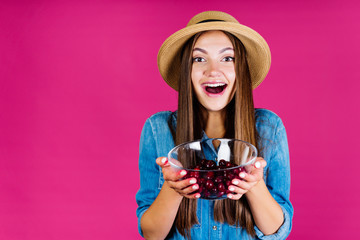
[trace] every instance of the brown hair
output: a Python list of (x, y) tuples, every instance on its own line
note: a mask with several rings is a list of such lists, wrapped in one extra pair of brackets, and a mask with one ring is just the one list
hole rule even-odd
[[(247, 61), (245, 48), (239, 39), (229, 33), (224, 32), (228, 37), (233, 45), (235, 53), (235, 65), (236, 79), (235, 83), (236, 91), (233, 98), (226, 108), (225, 132), (225, 137), (240, 139), (248, 142), (257, 147), (257, 135), (255, 127), (255, 111), (253, 101), (251, 79)], [(195, 43), (202, 32), (192, 37), (184, 46), (181, 57), (181, 73), (179, 83), (178, 108), (176, 134), (175, 138), (176, 145), (189, 141), (201, 138), (203, 128), (205, 130), (206, 116), (203, 106), (199, 103), (193, 90), (191, 78), (192, 64), (192, 51)], [(220, 222), (243, 227), (251, 236), (255, 236), (254, 223), (250, 209), (245, 196), (236, 201), (228, 199), (220, 200), (216, 200), (214, 207), (214, 220)], [(193, 225), (199, 223), (196, 215), (197, 203), (196, 199), (183, 198), (176, 216), (175, 225), (179, 232), (184, 236), (190, 239), (190, 230)]]

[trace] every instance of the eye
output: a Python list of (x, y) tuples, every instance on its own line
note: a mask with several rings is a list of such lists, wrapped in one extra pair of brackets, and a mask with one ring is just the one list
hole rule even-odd
[(193, 60), (193, 62), (205, 62), (205, 59), (201, 57), (194, 57)]
[(223, 60), (223, 61), (228, 62), (233, 62), (234, 61), (234, 57), (226, 56), (228, 57), (224, 57)]

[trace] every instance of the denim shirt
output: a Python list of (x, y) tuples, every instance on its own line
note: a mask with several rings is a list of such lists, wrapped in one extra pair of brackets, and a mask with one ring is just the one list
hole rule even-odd
[[(264, 169), (264, 180), (270, 193), (280, 206), (283, 212), (284, 218), (284, 222), (277, 232), (271, 235), (265, 235), (255, 226), (256, 237), (254, 238), (247, 234), (246, 230), (241, 227), (218, 222), (214, 220), (214, 201), (210, 200), (198, 199), (197, 208), (197, 216), (199, 224), (193, 225), (191, 231), (191, 238), (194, 240), (199, 239), (203, 240), (212, 239), (254, 239), (275, 240), (286, 239), (290, 232), (292, 226), (293, 208), (289, 199), (290, 189), (290, 167), (288, 146), (286, 132), (283, 124), (280, 118), (274, 113), (265, 109), (255, 109), (256, 128), (260, 138), (258, 145), (259, 151), (259, 155), (267, 161), (267, 165)], [(169, 127), (169, 122), (176, 126), (176, 112), (164, 111), (155, 114), (146, 120), (141, 134), (140, 145), (139, 163), (140, 177), (140, 188), (136, 195), (136, 199), (138, 206), (136, 213), (138, 218), (138, 229), (141, 236), (143, 236), (140, 224), (141, 217), (154, 201), (159, 193), (164, 182), (161, 169), (155, 162), (156, 158), (161, 157), (166, 157), (168, 153), (174, 146), (173, 136)], [(185, 239), (174, 227), (166, 238), (168, 239)]]

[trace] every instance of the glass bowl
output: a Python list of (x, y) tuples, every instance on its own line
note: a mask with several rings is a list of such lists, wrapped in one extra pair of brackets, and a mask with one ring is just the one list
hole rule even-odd
[(250, 166), (254, 164), (256, 158), (258, 153), (256, 148), (251, 144), (242, 140), (221, 138), (213, 138), (209, 139), (199, 140), (181, 144), (173, 148), (168, 154), (168, 160), (171, 166), (177, 170), (186, 170), (187, 174), (181, 179), (192, 178), (196, 178), (199, 189), (193, 192), (200, 192), (200, 198), (213, 200), (218, 199), (223, 199), (227, 198), (227, 194), (231, 193), (228, 188), (234, 178), (239, 178), (239, 173), (243, 171), (246, 172), (250, 170)]

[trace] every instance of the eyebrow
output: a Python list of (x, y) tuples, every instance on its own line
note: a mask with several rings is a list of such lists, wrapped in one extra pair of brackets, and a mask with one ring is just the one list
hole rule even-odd
[[(222, 49), (219, 51), (219, 55), (220, 54), (226, 51), (230, 50), (234, 51), (234, 49), (230, 47), (227, 47)], [(207, 54), (207, 51), (201, 48), (194, 48), (193, 51), (199, 51), (205, 54)]]
[(234, 49), (230, 47), (226, 47), (228, 48), (225, 48), (219, 51), (220, 54), (226, 51), (230, 50), (234, 51)]

